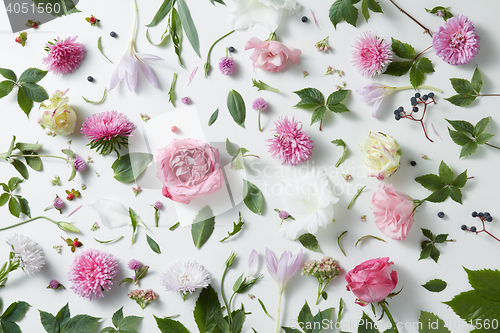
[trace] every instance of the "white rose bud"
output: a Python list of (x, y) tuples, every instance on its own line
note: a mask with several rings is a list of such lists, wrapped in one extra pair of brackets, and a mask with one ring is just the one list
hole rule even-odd
[(44, 101), (40, 105), (38, 123), (45, 129), (49, 130), (59, 135), (68, 135), (73, 133), (76, 125), (77, 116), (75, 111), (67, 105), (69, 98), (62, 98), (65, 92), (59, 91), (55, 91), (49, 100)]
[(376, 133), (370, 132), (367, 137), (360, 145), (361, 150), (366, 154), (363, 160), (369, 177), (375, 177), (380, 180), (390, 176), (397, 171), (400, 165), (400, 160), (402, 151), (397, 141), (391, 136), (381, 133)]

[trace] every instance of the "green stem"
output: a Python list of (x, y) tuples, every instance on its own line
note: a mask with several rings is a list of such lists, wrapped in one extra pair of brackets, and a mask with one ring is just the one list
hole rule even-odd
[(429, 50), (429, 49), (433, 47), (433, 45), (430, 46), (424, 50), (414, 57), (412, 61), (414, 61), (424, 53)]
[(392, 0), (389, 1), (394, 4), (400, 11), (406, 15), (412, 20), (416, 23), (422, 28), (423, 28), (425, 33), (426, 33), (431, 37), (433, 36), (429, 29), (427, 28), (418, 21), (412, 16), (400, 7)]
[(281, 290), (279, 291), (278, 308), (276, 322), (276, 333), (279, 333), (281, 328), (280, 326), (281, 308), (282, 300), (283, 290)]
[(67, 162), (68, 162), (68, 159), (63, 157), (51, 155), (11, 155), (8, 157), (49, 157), (61, 159)]
[(477, 96), (500, 96), (500, 94), (477, 94)]
[(213, 48), (218, 42), (231, 34), (235, 32), (235, 30), (233, 30), (218, 39), (212, 44), (208, 51), (206, 63), (204, 64), (205, 76), (206, 78), (208, 75), (208, 74), (210, 67), (210, 56)]
[(262, 132), (261, 125), (261, 108), (259, 108), (258, 111), (258, 119), (259, 131)]
[(25, 221), (20, 222), (16, 224), (2, 228), (0, 228), (0, 232), (1, 231), (16, 227), (17, 226), (22, 225), (29, 222), (33, 221), (37, 219), (41, 219), (42, 218), (50, 221), (56, 224), (57, 226), (58, 222), (56, 222), (56, 221), (44, 216), (39, 216), (32, 218)]
[[(236, 295), (236, 291), (235, 293), (234, 291), (230, 298), (229, 302), (229, 306), (230, 308), (231, 307), (232, 301), (235, 295)], [(228, 313), (231, 313), (231, 309), (229, 308), (228, 311)]]
[(488, 143), (484, 143), (487, 145), (494, 148), (499, 149), (500, 149), (500, 147), (493, 145), (492, 145)]
[(389, 310), (385, 301), (386, 300), (382, 300), (379, 304), (384, 310), (384, 311), (387, 315), (388, 318), (392, 325), (393, 329), (395, 333), (399, 333), (398, 329), (393, 317), (392, 316)]
[(224, 288), (224, 282), (227, 271), (229, 267), (227, 266), (226, 266), (221, 279), (221, 293), (226, 309), (227, 310), (229, 323), (231, 323), (232, 319), (230, 308), (225, 295)]
[[(324, 290), (324, 287), (322, 290), (322, 284), (321, 281), (318, 285), (318, 294), (317, 299), (315, 304), (318, 305), (320, 298)], [(325, 287), (326, 289), (326, 286)]]
[[(423, 89), (432, 90), (441, 93), (443, 93), (443, 91), (435, 87), (425, 85), (421, 85), (417, 87), (417, 89), (419, 88)], [(404, 86), (402, 87), (396, 87), (395, 91), (407, 90), (414, 89), (414, 87), (412, 86)]]

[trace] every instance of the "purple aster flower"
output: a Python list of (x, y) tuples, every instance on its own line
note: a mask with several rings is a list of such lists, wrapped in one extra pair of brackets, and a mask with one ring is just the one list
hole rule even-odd
[(302, 130), (302, 124), (293, 118), (290, 121), (286, 115), (285, 117), (281, 117), (275, 122), (276, 128), (276, 133), (273, 138), (267, 140), (269, 143), (269, 151), (273, 157), (277, 157), (281, 160), (282, 164), (289, 165), (296, 165), (309, 159), (312, 155), (313, 143), (308, 133)]
[(139, 269), (142, 265), (142, 263), (135, 259), (131, 259), (133, 260), (130, 260), (128, 264), (128, 268), (131, 270), (135, 270)]
[(378, 37), (374, 32), (366, 32), (354, 42), (354, 49), (352, 53), (353, 60), (352, 61), (354, 65), (363, 76), (372, 77), (376, 74), (380, 74), (384, 72), (387, 67), (392, 60), (392, 51), (390, 50), (391, 44), (383, 39)]
[(73, 162), (76, 170), (77, 172), (81, 172), (81, 171), (85, 170), (86, 166), (86, 162), (80, 157), (77, 155), (75, 155), (75, 158)]
[(219, 68), (222, 74), (225, 75), (231, 75), (233, 72), (235, 67), (235, 63), (233, 59), (229, 57), (222, 57), (219, 63)]

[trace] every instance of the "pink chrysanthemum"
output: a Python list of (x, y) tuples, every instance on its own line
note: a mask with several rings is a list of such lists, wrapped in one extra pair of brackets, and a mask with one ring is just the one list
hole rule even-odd
[(228, 76), (226, 75), (231, 75), (233, 72), (235, 67), (235, 63), (233, 59), (229, 57), (224, 57), (223, 59), (222, 57), (219, 63), (219, 68), (222, 74)]
[(458, 15), (447, 20), (447, 21), (433, 36), (433, 42), (436, 54), (446, 62), (453, 65), (460, 65), (469, 63), (478, 53), (480, 46), (479, 44), (480, 38), (476, 33), (473, 22), (469, 20), (466, 16)]
[(269, 151), (273, 157), (277, 157), (281, 160), (282, 164), (289, 165), (296, 165), (309, 159), (312, 154), (313, 145), (308, 132), (302, 131), (302, 124), (297, 121), (293, 118), (290, 121), (287, 116), (281, 117), (275, 122), (276, 128), (276, 133), (273, 138), (267, 140), (269, 143)]
[(77, 255), (70, 267), (68, 274), (68, 278), (73, 284), (71, 288), (75, 293), (84, 298), (88, 298), (90, 301), (93, 298), (104, 297), (103, 292), (104, 290), (108, 291), (113, 283), (113, 279), (118, 271), (118, 265), (115, 258), (111, 255), (95, 249), (89, 249)]
[(380, 74), (384, 72), (387, 67), (392, 60), (392, 52), (390, 49), (391, 43), (384, 40), (385, 39), (379, 38), (374, 32), (365, 32), (362, 36), (357, 39), (353, 45), (354, 49), (352, 53), (353, 58), (352, 62), (361, 74), (367, 77), (372, 77), (376, 74)]
[(45, 49), (48, 53), (47, 57), (42, 60), (48, 66), (48, 70), (57, 75), (71, 73), (79, 67), (85, 55), (85, 48), (83, 44), (76, 42), (77, 35), (74, 37), (70, 37), (63, 40), (59, 38), (54, 42), (48, 42)]
[(128, 121), (124, 115), (115, 111), (107, 111), (95, 114), (86, 119), (82, 125), (81, 133), (91, 140), (89, 144), (91, 148), (97, 148), (96, 150), (102, 154), (109, 154), (113, 149), (118, 153), (117, 149), (121, 146), (127, 147), (128, 143), (128, 138), (133, 130), (134, 126), (133, 123)]

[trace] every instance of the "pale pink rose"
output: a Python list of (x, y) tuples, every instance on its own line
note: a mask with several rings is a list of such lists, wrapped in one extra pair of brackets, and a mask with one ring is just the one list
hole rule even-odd
[(224, 181), (223, 175), (220, 166), (220, 159), (218, 150), (201, 141), (192, 139), (174, 139), (170, 144), (159, 150), (157, 157), (157, 176), (162, 182), (164, 186), (162, 190), (163, 195), (177, 202), (188, 204), (193, 199), (199, 198), (216, 192), (221, 189)]
[(389, 262), (389, 257), (384, 258), (372, 259), (360, 264), (346, 274), (345, 278), (347, 282), (347, 290), (352, 291), (357, 298), (356, 303), (362, 306), (365, 306), (370, 303), (382, 302), (397, 285), (397, 272), (391, 270), (390, 266), (394, 264), (393, 262)]
[(375, 219), (375, 223), (381, 232), (392, 239), (399, 240), (405, 240), (413, 224), (414, 210), (414, 204), (411, 198), (402, 192), (396, 191), (391, 185), (387, 186), (380, 184), (377, 190), (373, 195), (372, 200), (372, 208)]
[(277, 41), (272, 40), (270, 41), (262, 41), (254, 36), (245, 44), (245, 50), (254, 49), (254, 51), (250, 58), (253, 62), (253, 67), (262, 69), (269, 72), (276, 72), (283, 71), (286, 67), (287, 59), (289, 59), (296, 64), (299, 64), (299, 57), (302, 51), (291, 47), (287, 46)]

